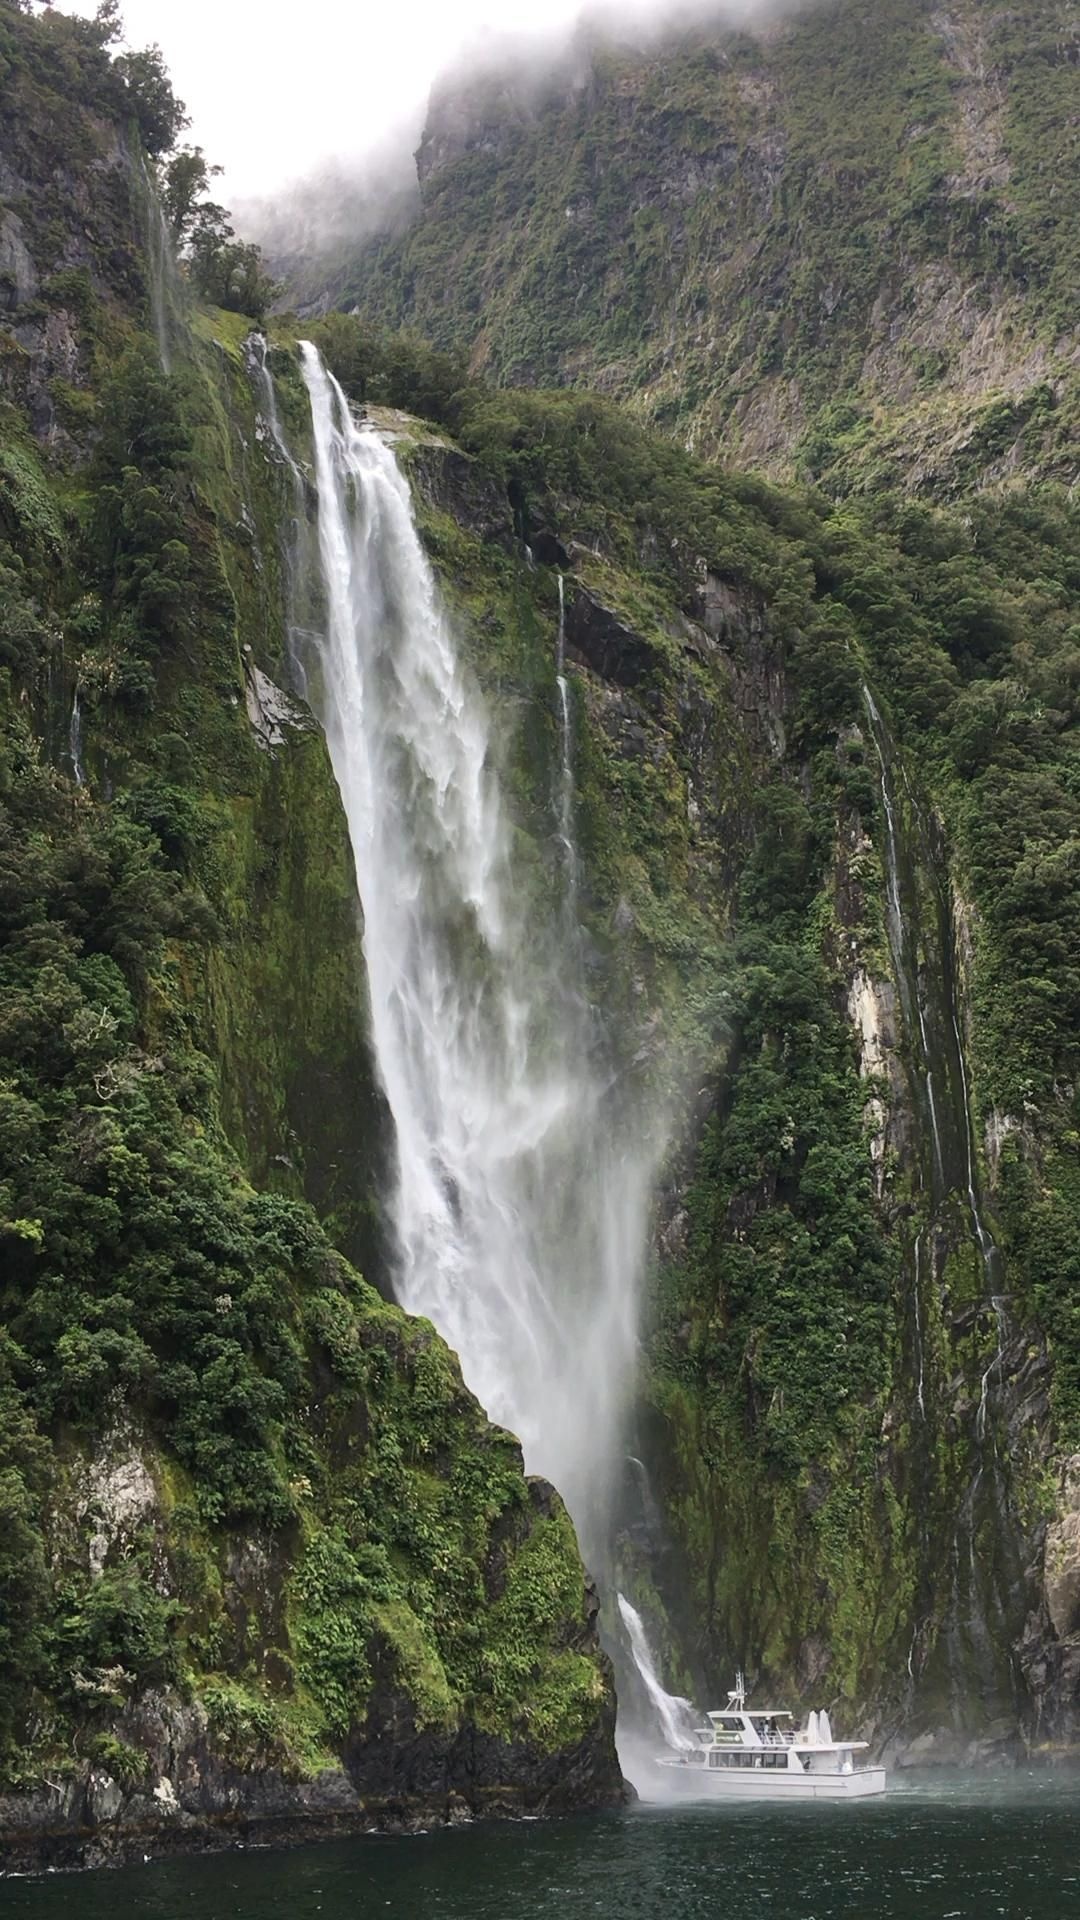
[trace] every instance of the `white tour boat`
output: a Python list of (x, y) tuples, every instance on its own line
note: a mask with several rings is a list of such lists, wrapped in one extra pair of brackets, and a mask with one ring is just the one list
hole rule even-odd
[(696, 1745), (658, 1757), (656, 1764), (669, 1771), (669, 1783), (704, 1797), (791, 1799), (841, 1799), (869, 1797), (886, 1791), (886, 1770), (880, 1766), (856, 1768), (853, 1755), (866, 1750), (867, 1742), (833, 1740), (827, 1713), (810, 1713), (806, 1728), (795, 1729), (790, 1712), (772, 1709), (750, 1710), (746, 1706), (744, 1681), (740, 1673), (725, 1710), (707, 1713), (708, 1727), (695, 1730)]

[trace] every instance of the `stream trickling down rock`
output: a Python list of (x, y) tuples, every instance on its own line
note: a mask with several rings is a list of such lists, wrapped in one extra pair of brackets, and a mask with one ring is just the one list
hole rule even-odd
[(623, 1424), (633, 1367), (652, 1153), (616, 1100), (590, 1012), (573, 906), (576, 867), (564, 662), (557, 660), (563, 755), (554, 819), (568, 909), (544, 912), (545, 878), (516, 856), (498, 770), (498, 742), (485, 700), (464, 663), (415, 526), (409, 487), (389, 446), (354, 422), (343, 393), (309, 345), (303, 356), (315, 436), (318, 547), (325, 620), (303, 663), (307, 692), (324, 728), (348, 823), (363, 913), (363, 941), (374, 1053), (395, 1129), (397, 1166), (392, 1199), (397, 1295), (409, 1311), (429, 1317), (460, 1357), (465, 1377), (491, 1417), (520, 1436), (528, 1470), (549, 1477), (567, 1500), (590, 1564), (601, 1571), (613, 1488), (625, 1451)]

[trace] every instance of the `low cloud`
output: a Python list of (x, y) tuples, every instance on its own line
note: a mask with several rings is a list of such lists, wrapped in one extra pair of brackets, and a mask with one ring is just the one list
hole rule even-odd
[[(527, 69), (569, 44), (587, 14), (591, 31), (630, 41), (711, 18), (751, 27), (770, 21), (781, 8), (780, 0), (557, 0), (444, 0), (388, 0), (387, 4), (345, 6), (341, 0), (304, 0), (301, 7), (268, 0), (260, 7), (223, 5), (217, 0), (121, 0), (130, 45), (159, 44), (192, 118), (191, 138), (225, 169), (221, 192), (227, 201), (271, 200), (294, 181), (336, 168), (336, 180), (387, 176), (386, 155), (406, 153), (419, 139), (428, 94), (440, 74), (514, 55)], [(60, 0), (71, 11), (92, 15), (98, 0)]]
[(500, 0), (501, 25), (492, 28), (471, 0), (448, 0), (446, 15), (457, 25), (452, 45), (444, 35), (438, 43), (443, 55), (432, 68), (421, 47), (406, 73), (393, 76), (393, 95), (405, 84), (419, 89), (388, 131), (360, 117), (354, 150), (317, 148), (290, 183), (276, 183), (272, 194), (245, 194), (234, 204), (242, 231), (259, 240), (279, 269), (289, 275), (314, 255), (332, 265), (335, 256), (355, 257), (356, 243), (376, 233), (396, 231), (414, 215), (418, 201), (415, 159), (432, 95), (445, 106), (448, 94), (488, 78), (527, 109), (531, 95), (586, 75), (590, 55), (601, 45), (645, 47), (669, 35), (715, 27), (759, 32), (821, 0), (591, 0), (551, 0), (538, 22), (538, 9)]

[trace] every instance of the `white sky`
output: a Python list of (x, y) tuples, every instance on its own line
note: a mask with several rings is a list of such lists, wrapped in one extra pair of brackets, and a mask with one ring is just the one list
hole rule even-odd
[[(225, 166), (222, 198), (261, 195), (307, 172), (321, 160), (369, 151), (409, 119), (419, 122), (432, 80), (467, 42), (482, 34), (528, 31), (541, 24), (547, 34), (575, 20), (583, 0), (290, 0), (121, 0), (128, 43), (136, 47), (156, 42), (163, 50), (176, 91), (186, 104), (193, 124), (186, 138), (203, 146), (209, 158)], [(58, 0), (61, 10), (93, 15), (97, 0)]]

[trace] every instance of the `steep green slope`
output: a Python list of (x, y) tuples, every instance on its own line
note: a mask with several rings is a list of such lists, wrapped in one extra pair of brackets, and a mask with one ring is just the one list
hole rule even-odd
[(697, 449), (780, 475), (825, 480), (832, 491), (903, 483), (946, 493), (1026, 470), (1072, 477), (1078, 417), (1075, 290), (1080, 263), (1075, 197), (1065, 188), (1080, 160), (1080, 14), (1073, 0), (1015, 6), (974, 0), (826, 0), (757, 38), (709, 29), (640, 53), (580, 44), (547, 76), (517, 71), (449, 81), (435, 90), (418, 159), (422, 207), (412, 229), (290, 276), (289, 298), (333, 303), (467, 352), (484, 376), (513, 384), (586, 384), (617, 395)]
[[(346, 1258), (381, 1277), (377, 1206), (385, 1132), (359, 1013), (353, 874), (321, 740), (286, 686), (282, 562), (294, 501), (267, 435), (258, 343), (240, 316), (195, 311), (143, 240), (153, 230), (127, 95), (92, 37), (3, 10), (6, 310), (0, 450), (0, 970), (0, 1391), (3, 1401), (0, 1678), (8, 1843), (64, 1861), (151, 1830), (193, 1837), (231, 1818), (287, 1833), (369, 1818), (601, 1804), (616, 1797), (610, 1677), (568, 1521), (552, 1490), (524, 1480), (515, 1443), (485, 1423), (444, 1346), (373, 1293)], [(945, 1757), (1076, 1738), (1078, 1384), (1076, 746), (1080, 613), (1076, 501), (1053, 484), (945, 513), (892, 496), (840, 504), (706, 467), (593, 395), (508, 392), (466, 381), (454, 359), (333, 316), (318, 334), (356, 398), (424, 413), (435, 427), (392, 415), (427, 542), (501, 727), (520, 835), (516, 872), (558, 903), (555, 562), (563, 567), (588, 970), (622, 1094), (669, 1117), (673, 1143), (659, 1198), (635, 1441), (654, 1499), (628, 1479), (613, 1556), (681, 1676), (714, 1697), (733, 1666)], [(299, 449), (304, 419), (291, 328), (279, 326), (269, 360)]]
[(434, 1331), (383, 1301), (343, 1255), (379, 1264), (376, 1198), (385, 1125), (366, 1049), (348, 837), (322, 742), (307, 712), (283, 690), (285, 490), (266, 443), (240, 317), (186, 311), (183, 288), (144, 244), (156, 221), (139, 140), (139, 94), (90, 25), (27, 15), (1, 7), (4, 282), (0, 412), (0, 1824), (6, 1860), (84, 1861), (127, 1846), (194, 1843), (220, 1823), (287, 1833), (473, 1809), (514, 1810), (609, 1803), (619, 1797), (611, 1684), (572, 1530), (557, 1494), (524, 1476), (517, 1441), (489, 1425)]
[[(1075, 709), (1072, 688), (1080, 604), (1075, 503), (1052, 486), (951, 514), (906, 503), (838, 507), (701, 466), (596, 397), (456, 388), (453, 364), (397, 345), (388, 356), (340, 315), (315, 328), (341, 375), (376, 405), (419, 387), (472, 460), (430, 433), (407, 448), (432, 553), (468, 623), (474, 660), (512, 740), (520, 816), (559, 874), (554, 848), (556, 583), (548, 566), (527, 566), (520, 541), (566, 566), (566, 637), (574, 684), (576, 800), (593, 976), (628, 1096), (674, 1115), (675, 1143), (660, 1198), (636, 1451), (649, 1465), (660, 1527), (632, 1477), (625, 1491), (619, 1570), (667, 1642), (672, 1674), (715, 1696), (737, 1661), (771, 1690), (840, 1699), (871, 1728), (947, 1758), (1038, 1737), (1067, 1744), (1075, 1737), (1070, 1456), (1080, 1433), (1072, 1317), (1076, 1132)], [(870, 725), (864, 684), (886, 716)]]

